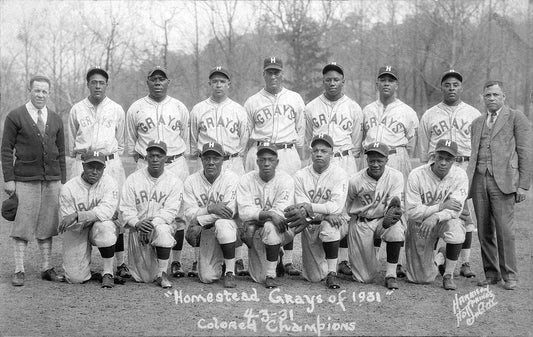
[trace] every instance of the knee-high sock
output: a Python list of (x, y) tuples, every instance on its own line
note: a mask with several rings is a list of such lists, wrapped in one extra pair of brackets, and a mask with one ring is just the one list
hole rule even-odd
[(118, 266), (119, 266), (125, 263), (124, 241), (124, 234), (122, 233), (118, 235), (116, 243), (114, 247), (115, 251), (115, 258), (117, 265)]
[(463, 263), (470, 262), (471, 247), (472, 241), (472, 232), (470, 231), (471, 232), (466, 232), (465, 236), (465, 240), (462, 245), (462, 251), (461, 249), (460, 257)]
[(14, 239), (14, 249), (15, 269), (15, 273), (20, 272), (25, 272), (24, 265), (24, 255), (28, 242), (24, 240), (16, 239)]
[(41, 271), (45, 271), (49, 269), (50, 269), (50, 261), (52, 246), (52, 238), (48, 238), (50, 239), (38, 240), (37, 241), (41, 255)]
[(284, 264), (294, 263), (293, 262), (293, 251), (294, 241), (292, 241), (283, 246), (284, 250), (284, 255), (283, 260), (284, 258)]

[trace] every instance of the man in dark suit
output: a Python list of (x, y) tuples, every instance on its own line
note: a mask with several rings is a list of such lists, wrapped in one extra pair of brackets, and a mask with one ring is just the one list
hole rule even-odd
[(478, 234), (481, 247), (483, 265), (486, 278), (477, 285), (497, 284), (503, 277), (505, 289), (512, 290), (516, 288), (518, 279), (515, 246), (514, 205), (525, 200), (526, 196), (526, 191), (529, 187), (532, 168), (531, 155), (531, 141), (530, 122), (522, 112), (511, 109), (504, 105), (505, 97), (503, 85), (500, 81), (489, 81), (484, 85), (483, 96), (486, 112), (472, 123), (472, 152), (467, 172), (470, 180), (470, 192), (473, 202), (478, 224)]
[(30, 81), (29, 87), (30, 101), (24, 105), (10, 112), (5, 120), (1, 151), (2, 167), (5, 184), (4, 190), (8, 195), (17, 194), (19, 202), (18, 210), (12, 228), (10, 236), (14, 239), (15, 272), (12, 279), (13, 286), (24, 286), (24, 253), (28, 243), (31, 239), (36, 238), (42, 258), (41, 265), (41, 278), (50, 281), (63, 281), (62, 275), (58, 275), (50, 265), (50, 259), (52, 247), (52, 237), (57, 235), (59, 202), (58, 198), (61, 185), (66, 179), (64, 132), (61, 117), (46, 107), (50, 90), (50, 80), (43, 76), (35, 76)]

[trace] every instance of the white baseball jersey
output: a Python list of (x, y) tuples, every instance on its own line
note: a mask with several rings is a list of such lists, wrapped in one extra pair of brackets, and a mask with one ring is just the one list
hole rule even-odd
[(188, 151), (189, 135), (188, 127), (189, 119), (189, 112), (183, 103), (176, 99), (168, 96), (161, 102), (157, 102), (147, 96), (138, 100), (131, 105), (127, 112), (126, 128), (127, 134), (127, 150), (129, 155), (133, 155), (136, 153), (146, 157), (146, 147), (151, 140), (163, 141), (167, 144), (168, 156), (178, 155)]
[(366, 168), (358, 172), (350, 178), (349, 182), (346, 205), (346, 209), (349, 216), (358, 216), (370, 219), (383, 218), (390, 201), (393, 197), (397, 197), (403, 200), (403, 193), (404, 187), (403, 174), (399, 171), (387, 165), (382, 175), (377, 181), (368, 175)]
[(338, 101), (330, 101), (322, 94), (306, 105), (305, 110), (306, 123), (305, 144), (309, 146), (313, 136), (322, 133), (328, 134), (332, 137), (334, 144), (334, 152), (347, 150), (351, 150), (355, 156), (360, 155), (363, 132), (362, 130), (363, 116), (361, 108), (355, 101), (344, 95)]
[(297, 172), (294, 177), (295, 183), (295, 203), (310, 203), (312, 207), (313, 212), (320, 214), (341, 214), (344, 209), (347, 194), (348, 178), (346, 172), (338, 166), (334, 165), (330, 165), (325, 171), (320, 174), (316, 172), (311, 165), (303, 168)]
[(282, 217), (284, 213), (284, 209), (293, 204), (294, 196), (294, 184), (293, 180), (288, 174), (283, 171), (277, 170), (273, 179), (268, 182), (263, 181), (260, 177), (258, 171), (252, 171), (246, 174), (242, 177), (237, 189), (237, 199), (239, 215), (243, 221), (258, 221), (260, 211), (273, 211), (277, 213)]
[(124, 150), (125, 112), (121, 106), (106, 96), (96, 107), (87, 98), (77, 103), (71, 108), (68, 120), (68, 149), (70, 157), (75, 157), (77, 153), (84, 153), (87, 151), (98, 151), (105, 155), (109, 155), (115, 153), (122, 154)]
[(365, 147), (374, 142), (382, 142), (392, 148), (400, 146), (406, 146), (410, 140), (414, 137), (419, 124), (417, 115), (415, 111), (405, 103), (398, 99), (384, 107), (382, 103), (378, 99), (368, 105), (363, 109), (364, 121), (363, 125), (365, 133), (365, 137), (363, 143)]
[(303, 147), (305, 128), (304, 109), (305, 105), (301, 96), (296, 92), (283, 88), (278, 94), (274, 95), (264, 89), (247, 99), (244, 105), (247, 112), (250, 138), (255, 141), (268, 141), (272, 143), (294, 143), (299, 148)]
[(225, 152), (229, 155), (242, 152), (246, 146), (248, 139), (247, 119), (246, 112), (242, 106), (229, 98), (220, 103), (213, 101), (210, 97), (194, 106), (190, 114), (190, 145), (191, 149), (190, 153), (198, 155), (201, 151), (204, 144), (211, 142), (216, 142), (222, 145)]
[(165, 170), (161, 176), (156, 179), (149, 174), (147, 169), (140, 169), (131, 174), (126, 180), (124, 184), (121, 198), (120, 209), (123, 213), (124, 223), (133, 227), (141, 220), (149, 218), (153, 218), (152, 222), (154, 225), (163, 224), (171, 224), (178, 215), (182, 206), (183, 196), (183, 183), (171, 173)]
[(458, 146), (458, 156), (470, 156), (471, 152), (471, 122), (481, 115), (477, 109), (463, 102), (456, 106), (450, 106), (441, 102), (426, 111), (420, 121), (418, 138), (420, 153), (420, 160), (423, 162), (428, 162), (429, 158), (433, 153), (437, 142), (441, 139), (448, 139), (456, 142)]
[(214, 223), (220, 216), (213, 214), (209, 214), (207, 210), (207, 206), (220, 202), (227, 202), (226, 206), (232, 210), (234, 217), (237, 213), (236, 200), (236, 192), (238, 183), (240, 178), (236, 174), (229, 170), (223, 170), (217, 178), (212, 184), (207, 180), (202, 170), (200, 170), (187, 178), (184, 184), (184, 213), (186, 218), (189, 223), (197, 218), (198, 223), (203, 226)]
[(440, 204), (449, 198), (453, 198), (463, 205), (467, 197), (468, 189), (468, 178), (465, 170), (455, 165), (452, 166), (448, 174), (442, 180), (434, 174), (431, 168), (431, 164), (425, 164), (412, 170), (408, 178), (406, 190), (406, 205), (408, 219), (417, 222), (421, 222), (432, 214), (437, 214), (439, 221), (445, 221), (454, 218), (458, 218), (462, 211), (454, 211), (447, 209), (439, 210)]
[(97, 221), (102, 221), (111, 220), (118, 205), (119, 201), (119, 193), (117, 184), (111, 176), (104, 174), (95, 184), (91, 185), (82, 179), (81, 176), (74, 177), (62, 186), (59, 199), (60, 205), (60, 213), (62, 218), (73, 213), (78, 213), (78, 223), (89, 223)]

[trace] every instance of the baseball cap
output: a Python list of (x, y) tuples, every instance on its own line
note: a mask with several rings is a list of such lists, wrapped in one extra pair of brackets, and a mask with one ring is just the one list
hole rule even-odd
[(265, 58), (264, 63), (264, 70), (271, 69), (275, 69), (282, 70), (283, 68), (283, 63), (281, 59), (276, 57), (268, 57), (270, 58)]
[(335, 62), (332, 62), (328, 64), (323, 68), (322, 73), (323, 75), (327, 73), (329, 71), (335, 71), (343, 75), (344, 77), (344, 71), (342, 67)]
[(210, 152), (214, 152), (220, 155), (220, 156), (224, 156), (224, 154), (225, 154), (223, 150), (222, 145), (216, 142), (209, 142), (203, 145), (201, 155), (203, 156), (205, 153)]
[(91, 76), (95, 74), (99, 74), (105, 77), (107, 82), (108, 79), (109, 81), (109, 76), (107, 72), (103, 69), (97, 66), (96, 66), (89, 69), (86, 75), (86, 78), (87, 82), (88, 82)]
[(88, 152), (82, 155), (82, 157), (83, 163), (96, 162), (98, 162), (105, 165), (106, 158), (105, 157), (102, 153), (98, 152), (94, 151), (96, 152)]
[(147, 151), (152, 148), (157, 148), (161, 150), (166, 154), (167, 152), (167, 147), (166, 143), (162, 141), (157, 141), (153, 140), (149, 142), (147, 147), (146, 149)]
[(209, 77), (207, 78), (211, 79), (212, 76), (217, 73), (221, 74), (225, 76), (229, 79), (231, 79), (229, 72), (227, 69), (221, 66), (217, 66), (210, 70)]
[(274, 144), (267, 141), (265, 142), (263, 142), (258, 146), (257, 151), (257, 155), (258, 155), (263, 151), (269, 151), (273, 153), (277, 156), (277, 148)]
[(327, 134), (323, 133), (319, 133), (313, 137), (311, 143), (311, 147), (313, 147), (316, 142), (321, 141), (325, 142), (329, 147), (333, 148), (333, 141), (331, 137)]
[(9, 221), (14, 221), (15, 219), (18, 207), (18, 198), (17, 196), (14, 192), (10, 197), (2, 202), (2, 204), (1, 213), (4, 218)]
[(392, 76), (393, 77), (397, 80), (398, 80), (398, 74), (397, 70), (394, 66), (386, 65), (379, 68), (377, 79), (378, 78), (387, 74)]
[(160, 72), (168, 79), (167, 70), (160, 66), (154, 66), (149, 72), (147, 76), (148, 78), (154, 75), (154, 73), (159, 71)]
[(386, 144), (379, 142), (375, 142), (370, 144), (365, 148), (365, 154), (372, 152), (378, 153), (388, 158), (390, 149), (389, 148)]
[(444, 72), (441, 78), (441, 83), (446, 79), (449, 77), (453, 77), (457, 79), (461, 82), (463, 81), (463, 78), (461, 74), (453, 69), (451, 69), (445, 72)]
[(446, 152), (450, 154), (455, 157), (457, 156), (457, 152), (458, 148), (457, 143), (451, 140), (443, 139), (442, 139), (437, 142), (435, 149), (435, 152)]

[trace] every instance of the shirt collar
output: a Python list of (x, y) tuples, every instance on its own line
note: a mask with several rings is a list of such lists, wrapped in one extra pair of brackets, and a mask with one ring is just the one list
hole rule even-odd
[[(35, 113), (33, 114), (37, 115), (39, 109), (36, 108), (30, 100), (26, 105), (27, 110), (31, 113)], [(46, 106), (39, 110), (41, 110), (44, 116), (45, 115), (47, 114), (47, 108)]]

